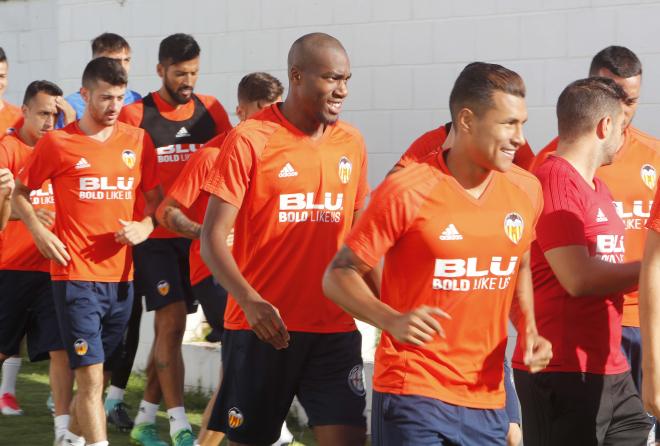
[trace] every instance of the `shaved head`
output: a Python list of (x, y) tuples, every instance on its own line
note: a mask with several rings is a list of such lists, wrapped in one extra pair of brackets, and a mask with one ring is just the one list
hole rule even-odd
[(318, 32), (304, 35), (296, 40), (292, 45), (288, 54), (288, 66), (289, 74), (293, 67), (303, 70), (308, 67), (319, 63), (320, 55), (328, 50), (342, 51), (345, 55), (347, 53), (339, 40), (327, 34)]

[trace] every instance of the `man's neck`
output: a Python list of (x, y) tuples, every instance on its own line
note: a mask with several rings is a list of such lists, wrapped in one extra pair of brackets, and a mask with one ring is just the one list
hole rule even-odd
[(162, 86), (158, 91), (157, 93), (163, 101), (164, 101), (175, 109), (186, 104), (181, 104), (173, 99), (172, 97), (164, 86)]
[(17, 135), (20, 140), (27, 145), (31, 147), (35, 146), (38, 140), (38, 138), (31, 135), (27, 131), (24, 125), (17, 130)]
[(469, 158), (467, 150), (462, 142), (456, 141), (453, 146), (446, 154), (446, 164), (449, 171), (456, 180), (466, 191), (469, 194), (476, 198), (480, 198), (488, 185), (492, 171), (477, 164)]
[(84, 113), (82, 118), (78, 121), (78, 125), (81, 131), (86, 135), (93, 139), (103, 142), (107, 140), (112, 134), (115, 126), (107, 126), (99, 124), (95, 121), (91, 117), (88, 113)]
[(600, 166), (600, 162), (597, 153), (599, 148), (595, 146), (590, 142), (585, 140), (569, 141), (563, 142), (560, 138), (555, 154), (569, 162), (586, 182), (591, 187), (595, 189), (594, 179), (596, 171)]
[(280, 108), (282, 115), (299, 130), (311, 138), (316, 139), (320, 138), (324, 133), (326, 126), (313, 117), (303, 111), (302, 108), (293, 103), (293, 100), (287, 98)]

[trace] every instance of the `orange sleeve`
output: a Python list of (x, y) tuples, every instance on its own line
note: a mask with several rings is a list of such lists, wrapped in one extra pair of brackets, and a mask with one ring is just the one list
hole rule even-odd
[(654, 201), (651, 210), (650, 215), (647, 221), (646, 226), (647, 228), (655, 231), (656, 232), (660, 232), (660, 186), (656, 191)]
[(8, 149), (5, 144), (4, 142), (0, 142), (0, 168), (7, 168), (13, 172), (13, 168), (11, 164), (12, 164), (9, 155)]
[(142, 156), (141, 189), (143, 192), (147, 192), (157, 187), (160, 183), (158, 172), (158, 165), (156, 157), (156, 151), (151, 138), (145, 130), (143, 140)]
[(190, 158), (168, 192), (168, 196), (176, 201), (182, 206), (189, 209), (195, 202), (199, 196), (200, 192), (210, 173), (214, 164), (214, 154), (212, 149), (201, 149)]
[(226, 132), (232, 129), (232, 126), (229, 119), (227, 112), (219, 101), (219, 100), (214, 97), (210, 96), (199, 96), (200, 100), (203, 102), (207, 109), (210, 113), (216, 125), (216, 133), (218, 134)]
[(144, 106), (141, 100), (135, 103), (122, 107), (118, 120), (135, 127), (139, 127), (143, 117)]
[(534, 161), (535, 156), (532, 150), (527, 141), (516, 151), (513, 162), (520, 167), (524, 169), (529, 171)]
[(257, 156), (252, 142), (248, 136), (234, 130), (227, 135), (219, 156), (203, 188), (208, 192), (239, 208), (248, 189), (257, 161)]
[(228, 131), (222, 133), (217, 135), (210, 140), (201, 147), (213, 147), (220, 148), (227, 135)]
[(39, 189), (47, 179), (52, 178), (60, 164), (58, 155), (58, 151), (56, 147), (50, 147), (50, 139), (48, 134), (39, 140), (36, 145), (32, 154), (29, 158), (24, 167), (20, 172), (18, 177), (23, 184), (30, 190)]

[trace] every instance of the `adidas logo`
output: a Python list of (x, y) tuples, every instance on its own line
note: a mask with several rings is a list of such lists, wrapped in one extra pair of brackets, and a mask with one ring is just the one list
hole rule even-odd
[(177, 133), (176, 132), (175, 138), (180, 138), (187, 137), (191, 136), (188, 130), (184, 127), (181, 127)]
[(80, 160), (76, 163), (75, 168), (76, 169), (80, 169), (87, 168), (91, 167), (91, 164), (84, 158), (80, 158)]
[(449, 224), (441, 234), (438, 239), (445, 241), (452, 240), (461, 240), (464, 238), (463, 237), (458, 231), (454, 224)]
[(600, 223), (603, 222), (608, 222), (608, 220), (607, 218), (601, 209), (599, 208), (597, 213), (596, 222)]
[(292, 177), (298, 176), (298, 173), (293, 167), (290, 163), (287, 163), (281, 170), (278, 175), (279, 178)]

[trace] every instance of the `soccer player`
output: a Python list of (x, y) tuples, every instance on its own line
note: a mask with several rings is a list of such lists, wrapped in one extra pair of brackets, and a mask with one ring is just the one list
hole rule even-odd
[[(93, 39), (91, 43), (92, 58), (107, 57), (119, 61), (127, 73), (127, 75), (130, 71), (131, 59), (131, 49), (129, 44), (122, 36), (112, 33), (106, 32)], [(71, 94), (65, 98), (75, 112), (75, 119), (79, 119), (82, 117), (86, 104), (82, 96), (80, 91)], [(124, 98), (124, 105), (128, 105), (141, 99), (141, 95), (133, 90), (127, 89)], [(58, 127), (62, 127), (64, 124), (61, 119), (58, 123)]]
[[(117, 122), (127, 82), (126, 72), (117, 61), (107, 58), (96, 58), (87, 65), (82, 76), (82, 94), (87, 103), (83, 117), (63, 129), (50, 132), (38, 142), (31, 157), (19, 175), (12, 205), (30, 232), (40, 253), (51, 260), (51, 278), (56, 311), (63, 343), (67, 350), (70, 366), (74, 369), (78, 390), (72, 405), (70, 425), (65, 441), (74, 445), (107, 446), (105, 417), (102, 404), (103, 362), (114, 350), (122, 338), (131, 310), (133, 297), (131, 247), (146, 240), (154, 226), (151, 215), (162, 197), (158, 181), (153, 145), (145, 131)], [(40, 222), (30, 200), (30, 191), (39, 189), (46, 180), (51, 180), (56, 210), (55, 226), (52, 231)], [(134, 222), (135, 195), (141, 191), (147, 204), (144, 218)]]
[(8, 84), (9, 67), (6, 55), (2, 47), (0, 47), (0, 137), (8, 132), (8, 130), (14, 128), (21, 117), (21, 110), (17, 107), (3, 100)]
[[(468, 445), (505, 444), (509, 421), (505, 411), (503, 368), (509, 310), (515, 294), (519, 302), (515, 320), (526, 351), (526, 362), (534, 371), (543, 367), (551, 356), (551, 345), (536, 334), (532, 301), (529, 250), (541, 204), (541, 190), (534, 176), (512, 165), (516, 151), (525, 143), (522, 128), (527, 118), (524, 81), (515, 73), (499, 65), (476, 62), (465, 67), (455, 82), (449, 99), (455, 137), (450, 149), (429, 154), (427, 158), (387, 177), (374, 193), (370, 204), (327, 270), (323, 284), (326, 295), (352, 315), (383, 330), (375, 361), (372, 425), (372, 443), (376, 445), (422, 444), (461, 444)], [(381, 292), (364, 279), (385, 256)]]
[[(170, 434), (176, 446), (192, 445), (194, 441), (191, 428), (185, 413), (183, 397), (184, 367), (181, 349), (187, 313), (194, 311), (194, 298), (190, 284), (189, 251), (191, 240), (158, 226), (148, 241), (135, 250), (137, 295), (144, 295), (148, 311), (155, 311), (155, 335), (147, 369), (147, 383), (131, 435), (132, 441), (143, 446), (161, 445), (155, 426), (156, 413), (162, 397), (165, 402), (170, 422)], [(198, 95), (193, 92), (199, 74), (200, 48), (192, 36), (185, 34), (174, 34), (165, 38), (160, 44), (157, 69), (162, 81), (161, 88), (122, 110), (120, 119), (129, 124), (143, 128), (155, 142), (161, 182), (166, 194), (193, 152), (215, 136), (232, 129), (227, 114), (218, 100), (210, 96)]]
[[(158, 209), (156, 215), (160, 223), (167, 229), (193, 240), (190, 250), (190, 277), (194, 298), (201, 303), (207, 320), (218, 337), (222, 336), (224, 315), (227, 293), (214, 279), (201, 258), (199, 236), (210, 193), (200, 190), (212, 171), (220, 152), (220, 148), (227, 134), (223, 133), (212, 139), (204, 147), (193, 154)], [(260, 72), (249, 74), (243, 77), (238, 86), (238, 102), (236, 113), (242, 122), (274, 103), (281, 101), (283, 87), (279, 80), (269, 74)], [(205, 410), (198, 442), (204, 446), (218, 446), (224, 435), (219, 432), (206, 430), (211, 412), (217, 396), (217, 389)], [(190, 219), (181, 209), (191, 210)]]
[(637, 286), (640, 262), (625, 262), (624, 225), (617, 212), (607, 185), (595, 175), (598, 168), (612, 163), (623, 140), (625, 121), (624, 105), (628, 99), (624, 90), (609, 78), (593, 77), (572, 82), (561, 94), (557, 104), (559, 143), (555, 154), (535, 170), (543, 188), (544, 207), (536, 229), (537, 237), (532, 247), (532, 267), (534, 283), (536, 317), (539, 333), (549, 339), (554, 347), (554, 356), (547, 368), (538, 374), (532, 376), (523, 362), (521, 344), (517, 345), (513, 360), (515, 381), (524, 416), (523, 435), (525, 445), (570, 445), (605, 444), (646, 445), (652, 423), (644, 411), (621, 347), (621, 323), (624, 292)]
[[(363, 207), (369, 190), (366, 178), (367, 155), (363, 139), (357, 130), (338, 119), (348, 92), (347, 83), (351, 75), (348, 55), (338, 40), (322, 32), (303, 35), (293, 43), (288, 56), (289, 91), (285, 102), (273, 105), (239, 126), (225, 138), (217, 164), (203, 189), (211, 193), (201, 235), (201, 254), (213, 275), (229, 293), (222, 350), (223, 382), (209, 424), (209, 429), (226, 433), (230, 445), (247, 444), (272, 444), (280, 435), (280, 429), (295, 394), (304, 407), (319, 445), (362, 445), (365, 440), (365, 391), (362, 379), (361, 337), (351, 317), (323, 296), (321, 285), (323, 271), (341, 244), (354, 219), (354, 214)], [(233, 252), (224, 243), (233, 226), (235, 230)]]

